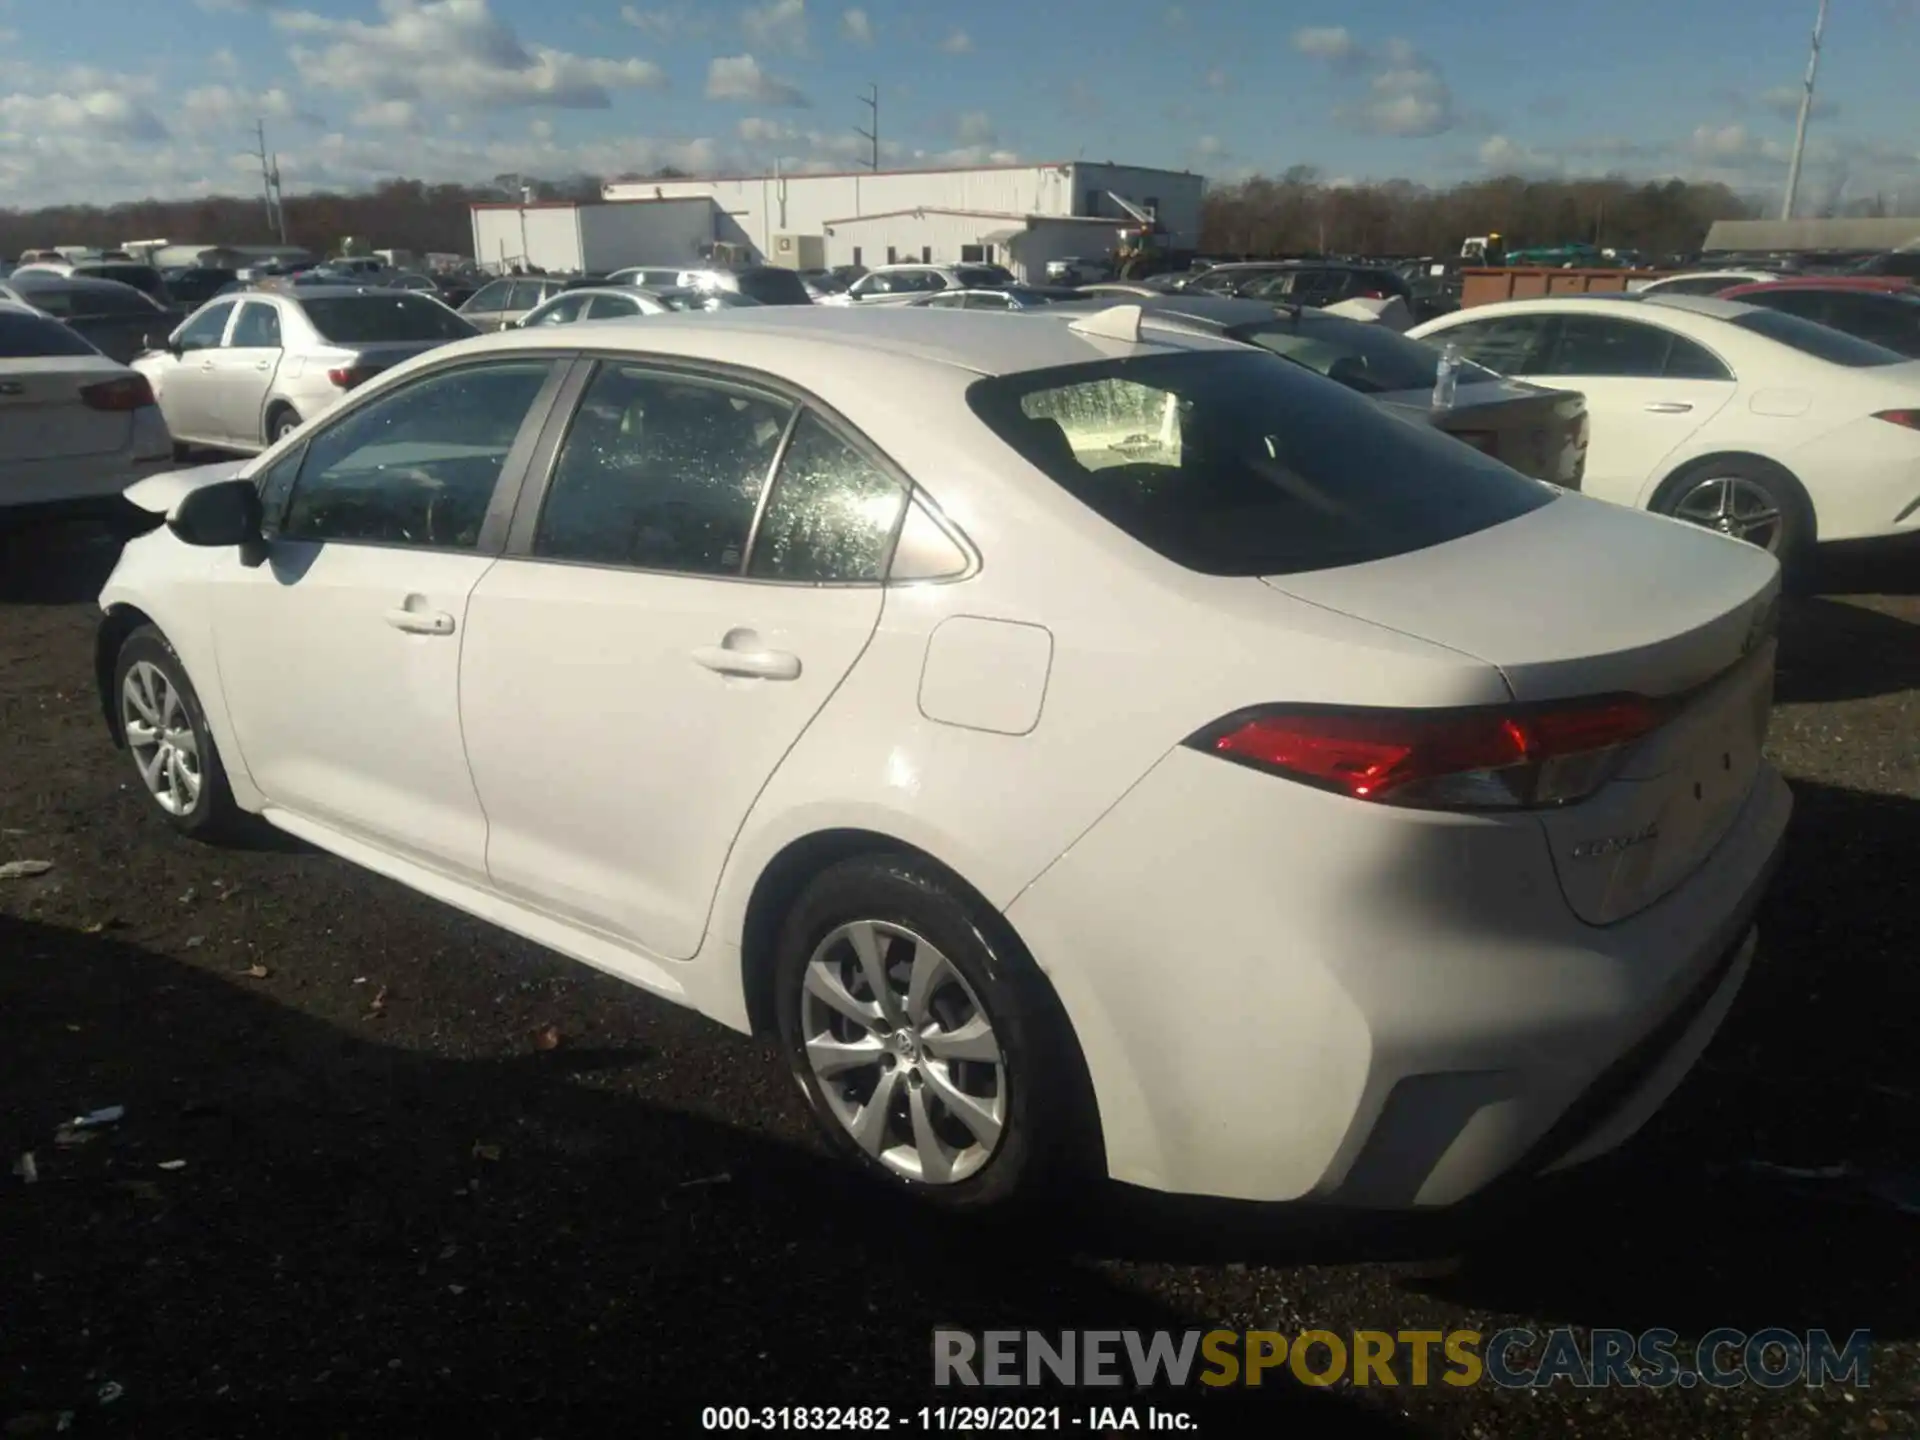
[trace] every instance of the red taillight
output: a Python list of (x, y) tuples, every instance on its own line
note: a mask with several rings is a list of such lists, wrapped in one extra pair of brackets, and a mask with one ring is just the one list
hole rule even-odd
[(1494, 809), (1561, 805), (1587, 797), (1608, 780), (1628, 746), (1660, 727), (1669, 707), (1638, 696), (1617, 696), (1563, 705), (1440, 711), (1361, 709), (1273, 708), (1236, 715), (1191, 737), (1188, 744), (1228, 759), (1353, 798), (1425, 809)]
[(114, 412), (127, 412), (154, 405), (155, 399), (148, 380), (142, 375), (135, 374), (83, 387), (79, 393), (82, 403), (90, 409)]
[(1912, 409), (1896, 409), (1876, 413), (1873, 417), (1911, 429), (1920, 430), (1920, 410)]
[(338, 388), (351, 389), (378, 373), (377, 368), (364, 366), (353, 366), (328, 369), (327, 373), (330, 382)]
[(1354, 298), (1377, 300), (1384, 300), (1390, 297), (1385, 292), (1378, 290), (1366, 290), (1357, 293)]

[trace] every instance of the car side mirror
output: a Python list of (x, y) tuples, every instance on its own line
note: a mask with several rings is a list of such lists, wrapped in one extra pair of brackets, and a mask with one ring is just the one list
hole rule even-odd
[(235, 479), (195, 489), (178, 503), (168, 521), (169, 528), (183, 543), (199, 547), (219, 547), (238, 546), (251, 553), (261, 549), (264, 512), (258, 490), (251, 479)]

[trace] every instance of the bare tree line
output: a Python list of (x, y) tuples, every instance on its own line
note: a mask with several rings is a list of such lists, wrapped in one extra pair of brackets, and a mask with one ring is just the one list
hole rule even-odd
[[(1531, 181), (1509, 176), (1436, 189), (1402, 179), (1361, 185), (1328, 185), (1314, 168), (1299, 165), (1276, 177), (1260, 177), (1210, 189), (1205, 205), (1200, 249), (1207, 253), (1257, 255), (1328, 253), (1456, 254), (1465, 237), (1499, 232), (1509, 246), (1580, 241), (1662, 255), (1697, 249), (1713, 219), (1746, 217), (1752, 207), (1724, 185), (1683, 182), (1637, 183), (1621, 178)], [(472, 245), (468, 206), (477, 201), (598, 198), (601, 180), (583, 176), (553, 182), (506, 174), (480, 185), (433, 184), (398, 178), (362, 192), (294, 194), (284, 201), (290, 242), (328, 253), (352, 237), (383, 248), (466, 253)], [(0, 211), (0, 255), (50, 245), (118, 246), (134, 240), (165, 238), (176, 243), (270, 243), (276, 239), (258, 197), (221, 196), (183, 200), (145, 200), (103, 207), (78, 205)]]

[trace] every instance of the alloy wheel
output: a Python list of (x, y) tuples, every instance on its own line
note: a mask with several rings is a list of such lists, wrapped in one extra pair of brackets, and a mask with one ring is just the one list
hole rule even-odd
[(199, 801), (203, 780), (198, 742), (181, 693), (159, 666), (141, 659), (129, 668), (122, 686), (121, 715), (126, 742), (149, 794), (166, 812), (177, 817), (190, 814)]
[(878, 920), (859, 920), (835, 928), (815, 947), (804, 972), (800, 1019), (807, 1060), (826, 1106), (860, 1148), (901, 1178), (933, 1185), (955, 1184), (976, 1173), (991, 1159), (1007, 1124), (1008, 1067), (988, 1013), (957, 967), (933, 943), (903, 926)]
[(1785, 533), (1784, 519), (1775, 497), (1763, 484), (1743, 476), (1705, 478), (1688, 489), (1677, 501), (1673, 514), (1681, 519), (1755, 545), (1777, 555)]

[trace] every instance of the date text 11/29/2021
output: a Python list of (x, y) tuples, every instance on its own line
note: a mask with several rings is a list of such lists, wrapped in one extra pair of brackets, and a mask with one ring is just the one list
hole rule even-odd
[(1073, 1406), (923, 1406), (916, 1409), (895, 1409), (885, 1406), (707, 1406), (701, 1412), (701, 1427), (707, 1431), (890, 1433), (913, 1435), (945, 1433), (1078, 1432), (1092, 1435), (1134, 1431), (1180, 1432), (1198, 1430), (1196, 1419), (1186, 1411), (1142, 1405), (1121, 1404)]

